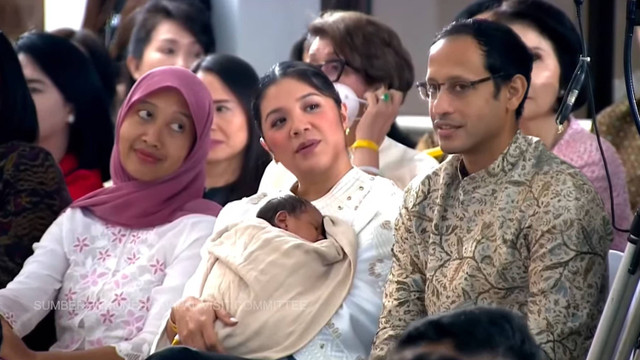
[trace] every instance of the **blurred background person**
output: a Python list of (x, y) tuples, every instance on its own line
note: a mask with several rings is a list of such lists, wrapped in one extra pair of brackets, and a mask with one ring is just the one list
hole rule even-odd
[(111, 58), (106, 48), (100, 38), (90, 30), (83, 29), (79, 30), (75, 30), (70, 28), (63, 28), (50, 32), (56, 35), (66, 38), (79, 47), (90, 59), (102, 85), (109, 104), (110, 103), (112, 118), (117, 111), (115, 100), (116, 90), (116, 82), (119, 76), (119, 68)]
[(205, 198), (212, 200), (223, 206), (230, 202), (255, 194), (265, 169), (270, 160), (270, 156), (259, 143), (260, 136), (251, 117), (250, 109), (252, 96), (258, 86), (259, 79), (257, 73), (247, 62), (233, 55), (216, 54), (208, 56), (194, 66), (193, 70), (208, 88), (213, 100), (214, 121), (211, 130), (212, 146), (207, 157), (206, 168), (207, 176)]
[[(582, 52), (580, 36), (575, 26), (564, 12), (549, 2), (541, 0), (507, 0), (498, 8), (494, 9), (489, 16), (493, 19), (508, 25), (518, 34), (533, 54), (534, 60), (529, 91), (522, 117), (519, 121), (521, 131), (525, 134), (540, 138), (547, 148), (559, 157), (581, 171), (589, 180), (602, 200), (611, 218), (611, 198), (609, 192), (609, 186), (596, 137), (583, 127), (575, 117), (571, 116), (565, 121), (560, 132), (555, 119)], [(631, 224), (632, 216), (626, 182), (625, 169), (614, 147), (606, 140), (602, 138), (602, 145), (606, 157), (612, 185), (616, 227), (626, 230)], [(614, 240), (611, 249), (624, 251), (627, 241), (627, 233), (614, 230)], [(588, 92), (584, 85), (574, 104), (574, 111), (586, 104)]]
[(67, 207), (71, 202), (63, 177), (53, 157), (44, 149), (35, 145), (38, 138), (38, 123), (35, 106), (29, 92), (14, 49), (4, 34), (0, 31), (0, 245), (0, 289), (5, 287), (20, 271), (24, 262), (33, 252), (33, 244), (37, 242), (63, 209)]
[(110, 116), (108, 99), (94, 67), (88, 57), (77, 47), (68, 40), (52, 34), (44, 33), (30, 33), (20, 38), (15, 47), (36, 108), (40, 130), (38, 144), (48, 150), (62, 169), (70, 195), (75, 200), (102, 187), (102, 183), (110, 179), (109, 164), (114, 138), (113, 124)]
[(486, 307), (475, 307), (456, 310), (436, 316), (427, 317), (410, 325), (399, 340), (394, 354), (390, 359), (397, 360), (465, 360), (488, 359), (513, 360), (541, 360), (541, 351), (535, 342), (522, 315), (505, 309)]
[(146, 72), (157, 67), (172, 65), (190, 68), (198, 60), (214, 50), (215, 42), (209, 13), (200, 2), (189, 0), (150, 0), (142, 7), (137, 10), (135, 16), (135, 22), (128, 43), (126, 62), (126, 67), (130, 76), (130, 83), (136, 80)]

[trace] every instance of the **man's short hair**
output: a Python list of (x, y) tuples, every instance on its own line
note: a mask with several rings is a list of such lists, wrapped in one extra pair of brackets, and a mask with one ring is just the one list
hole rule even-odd
[[(432, 344), (447, 343), (452, 344), (456, 352), (466, 356), (478, 356), (483, 355), (508, 360), (539, 360), (541, 351), (529, 331), (524, 316), (506, 309), (486, 307), (476, 307), (458, 310), (436, 316), (428, 317), (414, 323), (407, 329), (398, 342), (395, 351), (396, 359), (444, 359), (450, 358), (437, 356), (424, 351), (419, 351), (421, 347)], [(405, 357), (409, 352), (412, 357)]]
[(524, 97), (516, 110), (516, 120), (521, 117), (529, 88), (533, 63), (533, 56), (521, 39), (512, 29), (505, 25), (487, 20), (481, 19), (469, 19), (455, 22), (443, 29), (436, 37), (433, 43), (454, 36), (468, 36), (473, 38), (478, 44), (485, 57), (485, 68), (493, 77), (496, 97), (501, 88), (516, 75), (521, 75), (526, 79), (527, 87)]

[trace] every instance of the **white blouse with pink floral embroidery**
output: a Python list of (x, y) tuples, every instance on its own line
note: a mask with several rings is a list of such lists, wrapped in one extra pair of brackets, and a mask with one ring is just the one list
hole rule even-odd
[(168, 224), (152, 228), (133, 230), (106, 224), (85, 211), (73, 208), (63, 213), (46, 232), (40, 242), (34, 245), (35, 252), (25, 263), (21, 273), (4, 289), (0, 290), (0, 314), (12, 325), (19, 336), (25, 336), (51, 310), (55, 310), (58, 340), (51, 349), (68, 351), (89, 349), (104, 346), (114, 346), (121, 357), (128, 360), (145, 359), (149, 353), (151, 345), (165, 315), (180, 297), (185, 283), (195, 270), (200, 249), (213, 230), (215, 217), (203, 215), (187, 215)]

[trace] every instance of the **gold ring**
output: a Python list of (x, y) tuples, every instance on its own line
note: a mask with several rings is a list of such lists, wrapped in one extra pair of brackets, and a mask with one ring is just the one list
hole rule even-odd
[(390, 101), (390, 97), (389, 93), (384, 93), (380, 98), (380, 100), (384, 102), (388, 102)]

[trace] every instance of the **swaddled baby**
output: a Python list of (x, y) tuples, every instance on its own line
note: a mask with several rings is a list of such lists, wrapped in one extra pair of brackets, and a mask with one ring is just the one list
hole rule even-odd
[(209, 262), (202, 284), (201, 298), (217, 303), (239, 321), (233, 328), (216, 321), (216, 331), (223, 346), (229, 354), (254, 359), (277, 359), (293, 354), (307, 343), (327, 324), (344, 300), (351, 286), (354, 274), (357, 254), (357, 242), (354, 231), (349, 224), (332, 217), (325, 217), (309, 202), (292, 194), (269, 200), (258, 212), (256, 219), (227, 226), (215, 234), (208, 244)]

